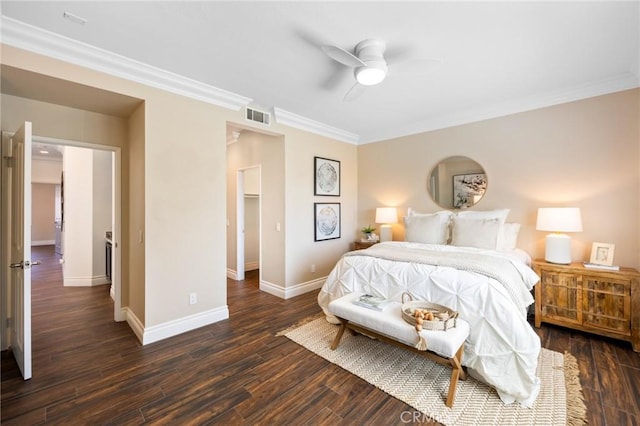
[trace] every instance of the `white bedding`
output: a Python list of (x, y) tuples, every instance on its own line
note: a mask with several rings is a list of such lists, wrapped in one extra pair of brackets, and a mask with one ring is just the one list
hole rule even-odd
[[(534, 300), (529, 293), (539, 278), (527, 264), (528, 258), (523, 252), (510, 253), (464, 247), (403, 242), (386, 242), (375, 245), (368, 249), (345, 254), (338, 262), (328, 277), (318, 296), (318, 302), (331, 322), (331, 317), (326, 309), (330, 301), (352, 292), (366, 292), (399, 301), (406, 290), (415, 298), (429, 301), (447, 306), (456, 311), (470, 324), (471, 331), (465, 347), (463, 362), (473, 376), (495, 387), (504, 403), (518, 402), (526, 406), (531, 406), (537, 397), (541, 381), (535, 375), (540, 347), (540, 340), (527, 321), (521, 305), (531, 304)], [(443, 265), (458, 265), (466, 257), (476, 262), (484, 256), (492, 268), (506, 269), (497, 273), (486, 274), (481, 271), (472, 271)], [(439, 267), (426, 263), (438, 259)], [(425, 253), (424, 259), (416, 258), (421, 251)], [(510, 278), (508, 283), (500, 282), (505, 276)], [(391, 249), (398, 255), (388, 256)], [(397, 260), (404, 254), (406, 260)]]

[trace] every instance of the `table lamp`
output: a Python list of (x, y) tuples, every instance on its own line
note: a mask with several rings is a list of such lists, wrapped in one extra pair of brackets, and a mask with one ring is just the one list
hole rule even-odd
[(397, 209), (394, 207), (380, 207), (376, 209), (376, 213), (375, 222), (381, 224), (380, 229), (380, 241), (392, 241), (392, 228), (390, 224), (397, 223)]
[(582, 226), (580, 208), (538, 208), (536, 229), (540, 231), (549, 231), (554, 233), (546, 235), (545, 244), (545, 261), (557, 264), (571, 264), (571, 238), (564, 232), (582, 232)]

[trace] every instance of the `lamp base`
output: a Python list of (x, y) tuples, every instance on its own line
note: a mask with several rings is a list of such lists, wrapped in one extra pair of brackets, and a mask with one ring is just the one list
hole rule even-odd
[(550, 234), (546, 236), (545, 243), (545, 260), (548, 262), (558, 264), (571, 264), (571, 240), (569, 236), (565, 234)]
[(380, 228), (380, 240), (381, 242), (388, 241), (392, 241), (392, 226), (387, 224), (385, 225), (381, 225)]

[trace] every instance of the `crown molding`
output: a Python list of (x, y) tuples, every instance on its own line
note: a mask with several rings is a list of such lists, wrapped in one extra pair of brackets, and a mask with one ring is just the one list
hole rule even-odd
[(87, 68), (102, 72), (170, 92), (236, 111), (252, 101), (252, 99), (140, 62), (88, 44), (83, 43), (3, 15), (0, 22), (0, 36), (3, 44), (40, 54)]
[(344, 130), (327, 125), (316, 121), (287, 111), (280, 108), (274, 107), (274, 113), (276, 121), (279, 124), (285, 125), (335, 139), (352, 144), (358, 144), (360, 138), (357, 134), (351, 133)]
[(475, 108), (471, 108), (448, 114), (444, 114), (400, 128), (389, 128), (387, 132), (361, 136), (360, 144), (367, 144), (462, 125), (534, 110), (586, 99), (640, 87), (640, 77), (632, 72), (626, 72), (610, 77), (581, 85), (500, 102), (485, 105)]

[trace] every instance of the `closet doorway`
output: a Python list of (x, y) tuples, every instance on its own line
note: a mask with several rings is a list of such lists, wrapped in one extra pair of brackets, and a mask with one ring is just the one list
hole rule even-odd
[(236, 280), (245, 280), (245, 272), (260, 269), (260, 235), (261, 225), (260, 221), (261, 201), (261, 168), (259, 165), (239, 169), (237, 172), (237, 191), (236, 222), (237, 226), (236, 233), (237, 237), (236, 270)]

